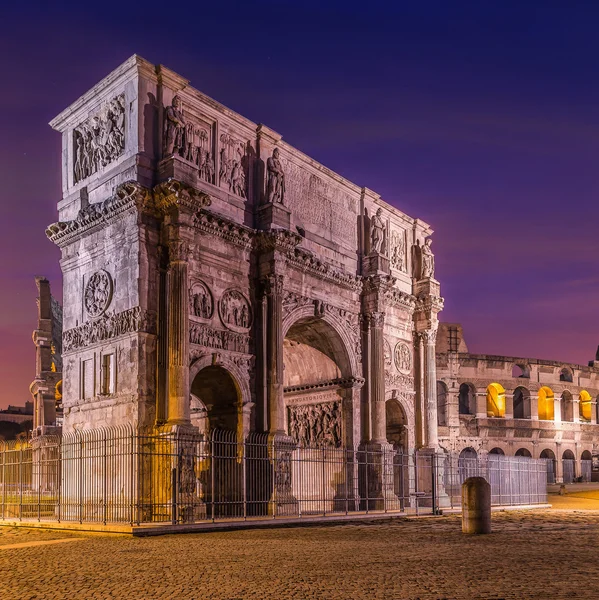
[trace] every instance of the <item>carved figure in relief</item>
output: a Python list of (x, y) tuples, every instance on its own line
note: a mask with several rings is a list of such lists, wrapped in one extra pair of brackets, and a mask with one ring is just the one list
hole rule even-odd
[(233, 193), (238, 195), (245, 198), (245, 178), (243, 174), (243, 170), (241, 165), (239, 161), (233, 160), (232, 164), (232, 168), (230, 176), (229, 189)]
[(86, 311), (90, 317), (94, 318), (99, 316), (105, 312), (109, 305), (112, 297), (112, 281), (109, 274), (103, 269), (92, 274), (87, 283), (84, 292), (84, 304)]
[(284, 204), (285, 184), (285, 175), (279, 157), (279, 149), (275, 148), (271, 157), (267, 161), (268, 180), (267, 187), (267, 201), (270, 203), (279, 203)]
[(187, 123), (185, 133), (185, 159), (193, 163), (197, 157), (199, 148), (195, 145), (195, 129), (192, 123)]
[(395, 231), (392, 236), (391, 266), (396, 269), (402, 271), (406, 270), (404, 233)]
[(211, 293), (205, 284), (201, 282), (197, 282), (192, 288), (190, 307), (192, 314), (198, 317), (206, 319), (211, 319), (213, 312), (213, 302)]
[(396, 366), (399, 371), (405, 374), (410, 372), (412, 367), (412, 357), (410, 349), (405, 342), (398, 342), (395, 347), (394, 357)]
[(184, 138), (186, 123), (182, 110), (182, 103), (178, 95), (174, 95), (171, 106), (166, 108), (165, 115), (165, 132), (164, 153), (165, 157), (176, 153), (181, 154), (184, 150)]
[(422, 255), (422, 278), (434, 278), (434, 255), (431, 249), (432, 239), (427, 237), (421, 251)]
[(328, 403), (289, 407), (289, 433), (301, 446), (318, 448), (327, 447), (341, 447), (341, 412), (339, 402)]
[(200, 176), (206, 181), (210, 183), (214, 183), (214, 163), (213, 158), (211, 152), (205, 152), (204, 159), (200, 171)]
[(371, 252), (379, 254), (381, 253), (385, 235), (386, 227), (381, 216), (383, 211), (379, 207), (375, 214), (371, 219), (370, 225), (371, 229)]
[(249, 303), (245, 297), (239, 292), (235, 290), (228, 290), (223, 295), (219, 303), (219, 308), (220, 314), (223, 324), (233, 329), (248, 330), (251, 324), (251, 320)]

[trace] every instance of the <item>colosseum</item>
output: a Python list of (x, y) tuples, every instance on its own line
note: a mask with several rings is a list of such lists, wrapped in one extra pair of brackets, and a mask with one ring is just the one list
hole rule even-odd
[(594, 473), (592, 459), (597, 439), (597, 399), (599, 395), (599, 361), (591, 361), (588, 366), (531, 358), (501, 356), (469, 353), (460, 324), (440, 323), (436, 347), (439, 444), (447, 451), (459, 453), (462, 458), (473, 458), (483, 454), (495, 454), (548, 459), (548, 481), (570, 483), (575, 480), (590, 481)]

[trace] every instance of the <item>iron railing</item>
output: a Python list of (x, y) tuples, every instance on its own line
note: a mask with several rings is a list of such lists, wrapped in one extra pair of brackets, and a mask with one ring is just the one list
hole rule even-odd
[(493, 505), (518, 505), (546, 503), (547, 466), (545, 460), (495, 455), (479, 458), (461, 458), (451, 454), (422, 451), (404, 453), (388, 445), (362, 445), (355, 448), (301, 447), (289, 437), (252, 434), (240, 441), (236, 432), (216, 430), (209, 435), (155, 431), (139, 432), (128, 426), (114, 428), (76, 431), (60, 436), (39, 436), (28, 441), (0, 442), (0, 519), (5, 520), (41, 520), (87, 523), (168, 523), (173, 524), (363, 514), (386, 512), (433, 513), (446, 508), (459, 508), (461, 503), (461, 485), (468, 476), (484, 476), (491, 483)]

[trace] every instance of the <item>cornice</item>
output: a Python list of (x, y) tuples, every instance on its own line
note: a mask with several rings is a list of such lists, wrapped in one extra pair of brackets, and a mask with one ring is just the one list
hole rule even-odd
[(130, 210), (152, 209), (152, 197), (149, 190), (135, 181), (130, 181), (119, 185), (116, 189), (114, 195), (103, 202), (91, 204), (80, 211), (76, 219), (69, 221), (52, 223), (46, 230), (46, 236), (61, 248), (98, 226), (111, 222)]
[(211, 197), (180, 181), (170, 177), (169, 179), (155, 186), (153, 190), (155, 207), (158, 211), (164, 214), (176, 208), (182, 209), (194, 212), (200, 209), (211, 205)]
[(238, 246), (245, 248), (250, 248), (256, 236), (256, 231), (246, 226), (234, 222), (220, 215), (204, 210), (200, 210), (194, 216), (193, 223), (195, 228), (205, 233), (221, 238)]

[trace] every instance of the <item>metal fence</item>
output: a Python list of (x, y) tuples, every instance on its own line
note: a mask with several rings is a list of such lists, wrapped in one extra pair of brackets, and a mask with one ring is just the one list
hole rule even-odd
[(254, 433), (239, 442), (235, 432), (217, 430), (210, 435), (153, 432), (138, 432), (127, 426), (117, 428), (79, 431), (61, 436), (42, 436), (29, 441), (0, 442), (0, 518), (4, 520), (43, 520), (86, 523), (168, 523), (172, 524), (378, 513), (383, 512), (434, 513), (446, 508), (459, 508), (461, 503), (461, 485), (468, 476), (484, 476), (491, 483), (493, 505), (524, 505), (546, 502), (547, 468), (544, 460), (493, 455), (482, 458), (461, 458), (448, 454), (423, 451), (403, 453), (388, 446), (361, 446), (356, 448), (300, 447), (289, 438)]

